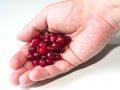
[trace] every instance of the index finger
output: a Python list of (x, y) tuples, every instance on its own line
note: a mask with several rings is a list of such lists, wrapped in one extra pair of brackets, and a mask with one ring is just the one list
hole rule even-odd
[(47, 17), (47, 12), (48, 14), (47, 10), (43, 10), (43, 11), (39, 13), (39, 14), (34, 17), (36, 18), (33, 18), (31, 22), (27, 25), (26, 26), (18, 35), (17, 38), (22, 41), (27, 42), (31, 40), (31, 39), (39, 34), (39, 32), (43, 31), (47, 29), (47, 19), (46, 21)]

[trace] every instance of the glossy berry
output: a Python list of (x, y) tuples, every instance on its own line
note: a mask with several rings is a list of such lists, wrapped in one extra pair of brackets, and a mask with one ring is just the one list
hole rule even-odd
[(48, 59), (47, 60), (47, 64), (50, 65), (54, 64), (54, 60)]
[(57, 33), (57, 36), (66, 36), (62, 33)]
[(39, 65), (39, 61), (37, 60), (33, 60), (32, 63), (34, 67)]
[(53, 45), (48, 45), (47, 48), (48, 51), (53, 51), (54, 50), (52, 46)]
[(39, 44), (39, 47), (46, 47), (46, 43), (43, 41), (42, 40)]
[(40, 32), (39, 38), (40, 40), (44, 40), (45, 38), (45, 34), (41, 33)]
[(54, 52), (50, 51), (52, 52), (48, 52), (47, 54), (47, 58), (53, 60), (54, 60), (55, 56)]
[(38, 46), (39, 42), (39, 37), (38, 39), (37, 37), (33, 39), (31, 43), (33, 47), (34, 46)]
[(39, 62), (39, 65), (42, 67), (44, 67), (48, 65), (46, 60), (45, 59), (41, 59)]
[(38, 52), (34, 53), (35, 60), (36, 59), (37, 59), (41, 58), (41, 54)]
[(64, 47), (60, 47), (58, 50), (59, 53), (64, 53), (65, 52), (65, 48)]
[(59, 53), (55, 53), (55, 60), (60, 60), (61, 59), (61, 55)]
[(60, 46), (59, 45), (58, 43), (54, 42), (52, 44), (52, 49), (54, 50), (58, 50)]
[(55, 33), (51, 32), (48, 31), (48, 37), (52, 36), (53, 35), (57, 35)]
[(35, 59), (34, 55), (32, 54), (28, 54), (27, 59), (31, 61)]
[(71, 38), (69, 36), (65, 36), (65, 45), (69, 44), (71, 42)]
[(38, 49), (34, 46), (30, 46), (28, 49), (29, 53), (35, 53), (37, 50)]
[(64, 36), (58, 36), (56, 40), (57, 43), (62, 46), (63, 44), (64, 46), (65, 40)]
[(45, 47), (43, 47), (39, 49), (39, 53), (42, 54), (46, 54), (47, 52), (47, 48)]
[(50, 36), (50, 40), (51, 42), (55, 42), (57, 37), (55, 34), (54, 34)]
[(44, 67), (48, 65), (52, 65), (57, 61), (62, 59), (61, 55), (60, 54), (60, 53), (64, 53), (65, 51), (65, 46), (66, 46), (70, 43), (71, 39), (69, 36), (65, 36), (65, 34), (59, 33), (55, 33), (47, 31), (48, 32), (42, 33), (41, 33), (37, 36), (33, 38), (30, 44), (30, 48), (29, 46), (28, 51), (27, 59), (32, 62), (32, 63), (34, 67), (40, 65), (38, 66)]
[(51, 43), (49, 38), (45, 38), (44, 41), (48, 46), (50, 43)]
[(47, 56), (46, 55), (42, 55), (41, 58), (42, 59), (47, 59)]

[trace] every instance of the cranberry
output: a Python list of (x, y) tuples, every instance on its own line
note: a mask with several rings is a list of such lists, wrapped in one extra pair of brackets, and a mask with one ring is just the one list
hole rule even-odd
[(51, 43), (49, 38), (45, 38), (44, 41), (48, 46), (50, 43)]
[(52, 44), (53, 50), (58, 50), (60, 46), (59, 45), (59, 44), (55, 42), (53, 43)]
[(29, 53), (35, 53), (37, 50), (38, 49), (34, 46), (30, 46), (28, 49)]
[(35, 52), (37, 53), (34, 53), (34, 57), (37, 59), (41, 58), (41, 54), (39, 52)]
[(48, 45), (47, 48), (48, 51), (50, 51), (54, 50), (52, 46), (53, 45)]
[(69, 36), (65, 36), (65, 45), (69, 44), (71, 42), (71, 38)]
[(32, 40), (31, 43), (30, 47), (28, 48), (28, 52), (27, 59), (32, 62), (33, 66), (37, 66), (40, 65), (42, 67), (46, 67), (44, 66), (55, 64), (53, 63), (59, 60), (63, 58), (61, 57), (60, 53), (64, 53), (65, 51), (65, 46), (69, 44), (71, 40), (72, 39), (68, 36), (65, 36), (65, 35), (61, 33), (56, 33), (50, 32), (46, 31), (48, 32), (41, 33)]
[(61, 59), (61, 55), (59, 53), (55, 53), (55, 60), (60, 60)]
[(66, 36), (62, 33), (57, 33), (57, 36)]
[(33, 60), (32, 62), (33, 66), (38, 66), (39, 65), (39, 61), (37, 60)]
[(43, 41), (42, 40), (39, 44), (39, 47), (46, 47), (46, 43)]
[(50, 40), (51, 42), (55, 42), (57, 37), (55, 34), (54, 34), (50, 36)]
[(56, 40), (57, 43), (62, 46), (63, 44), (64, 46), (65, 40), (64, 36), (58, 36)]
[(58, 50), (59, 53), (64, 53), (65, 52), (65, 48), (64, 47), (60, 47)]
[(27, 59), (31, 61), (35, 59), (34, 55), (32, 54), (28, 54)]
[(53, 35), (57, 35), (55, 33), (51, 32), (48, 31), (48, 37), (52, 36)]
[(39, 65), (43, 67), (47, 66), (47, 61), (45, 59), (41, 59), (39, 62)]
[(47, 58), (53, 60), (55, 56), (55, 55), (52, 51), (47, 53)]
[(47, 48), (45, 47), (43, 47), (39, 49), (39, 53), (42, 54), (46, 54), (47, 52)]
[(33, 46), (38, 46), (39, 42), (39, 37), (38, 39), (37, 37), (33, 39), (31, 43)]
[(41, 33), (40, 34), (39, 36), (40, 40), (44, 40), (45, 38), (45, 34)]
[(46, 55), (42, 55), (41, 58), (42, 59), (47, 59), (47, 56)]
[(51, 65), (55, 62), (53, 60), (49, 59), (47, 59), (48, 66), (49, 65)]

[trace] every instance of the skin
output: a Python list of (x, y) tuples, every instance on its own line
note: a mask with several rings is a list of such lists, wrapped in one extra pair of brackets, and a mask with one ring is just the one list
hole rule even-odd
[(47, 29), (52, 32), (60, 32), (70, 36), (72, 40), (70, 44), (66, 47), (66, 52), (62, 54), (63, 60), (58, 61), (53, 65), (48, 66), (44, 67), (36, 66), (38, 67), (33, 67), (31, 63), (27, 61), (26, 57), (28, 53), (28, 50), (27, 50), (29, 43), (28, 43), (24, 46), (14, 55), (10, 61), (10, 65), (13, 70), (14, 68), (14, 72), (11, 74), (10, 78), (10, 82), (14, 85), (16, 85), (29, 86), (38, 81), (40, 81), (57, 76), (58, 75), (66, 72), (87, 61), (94, 56), (103, 49), (108, 42), (111, 38), (113, 36), (118, 32), (120, 28), (119, 24), (120, 22), (119, 17), (119, 13), (120, 9), (118, 4), (119, 0), (70, 0), (66, 0), (68, 1), (57, 2), (59, 3), (52, 4), (43, 9), (39, 14), (35, 16), (29, 24), (19, 33), (17, 37), (20, 41), (29, 42), (35, 36), (39, 34), (39, 32), (45, 31)]

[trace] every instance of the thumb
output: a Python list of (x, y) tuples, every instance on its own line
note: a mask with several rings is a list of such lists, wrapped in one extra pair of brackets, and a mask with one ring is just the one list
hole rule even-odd
[(27, 42), (31, 40), (31, 39), (39, 34), (39, 32), (43, 31), (47, 29), (47, 19), (46, 21), (48, 10), (43, 9), (45, 10), (42, 11), (32, 19), (32, 21), (27, 24), (29, 25), (26, 25), (24, 29), (17, 35), (17, 37), (20, 41)]

